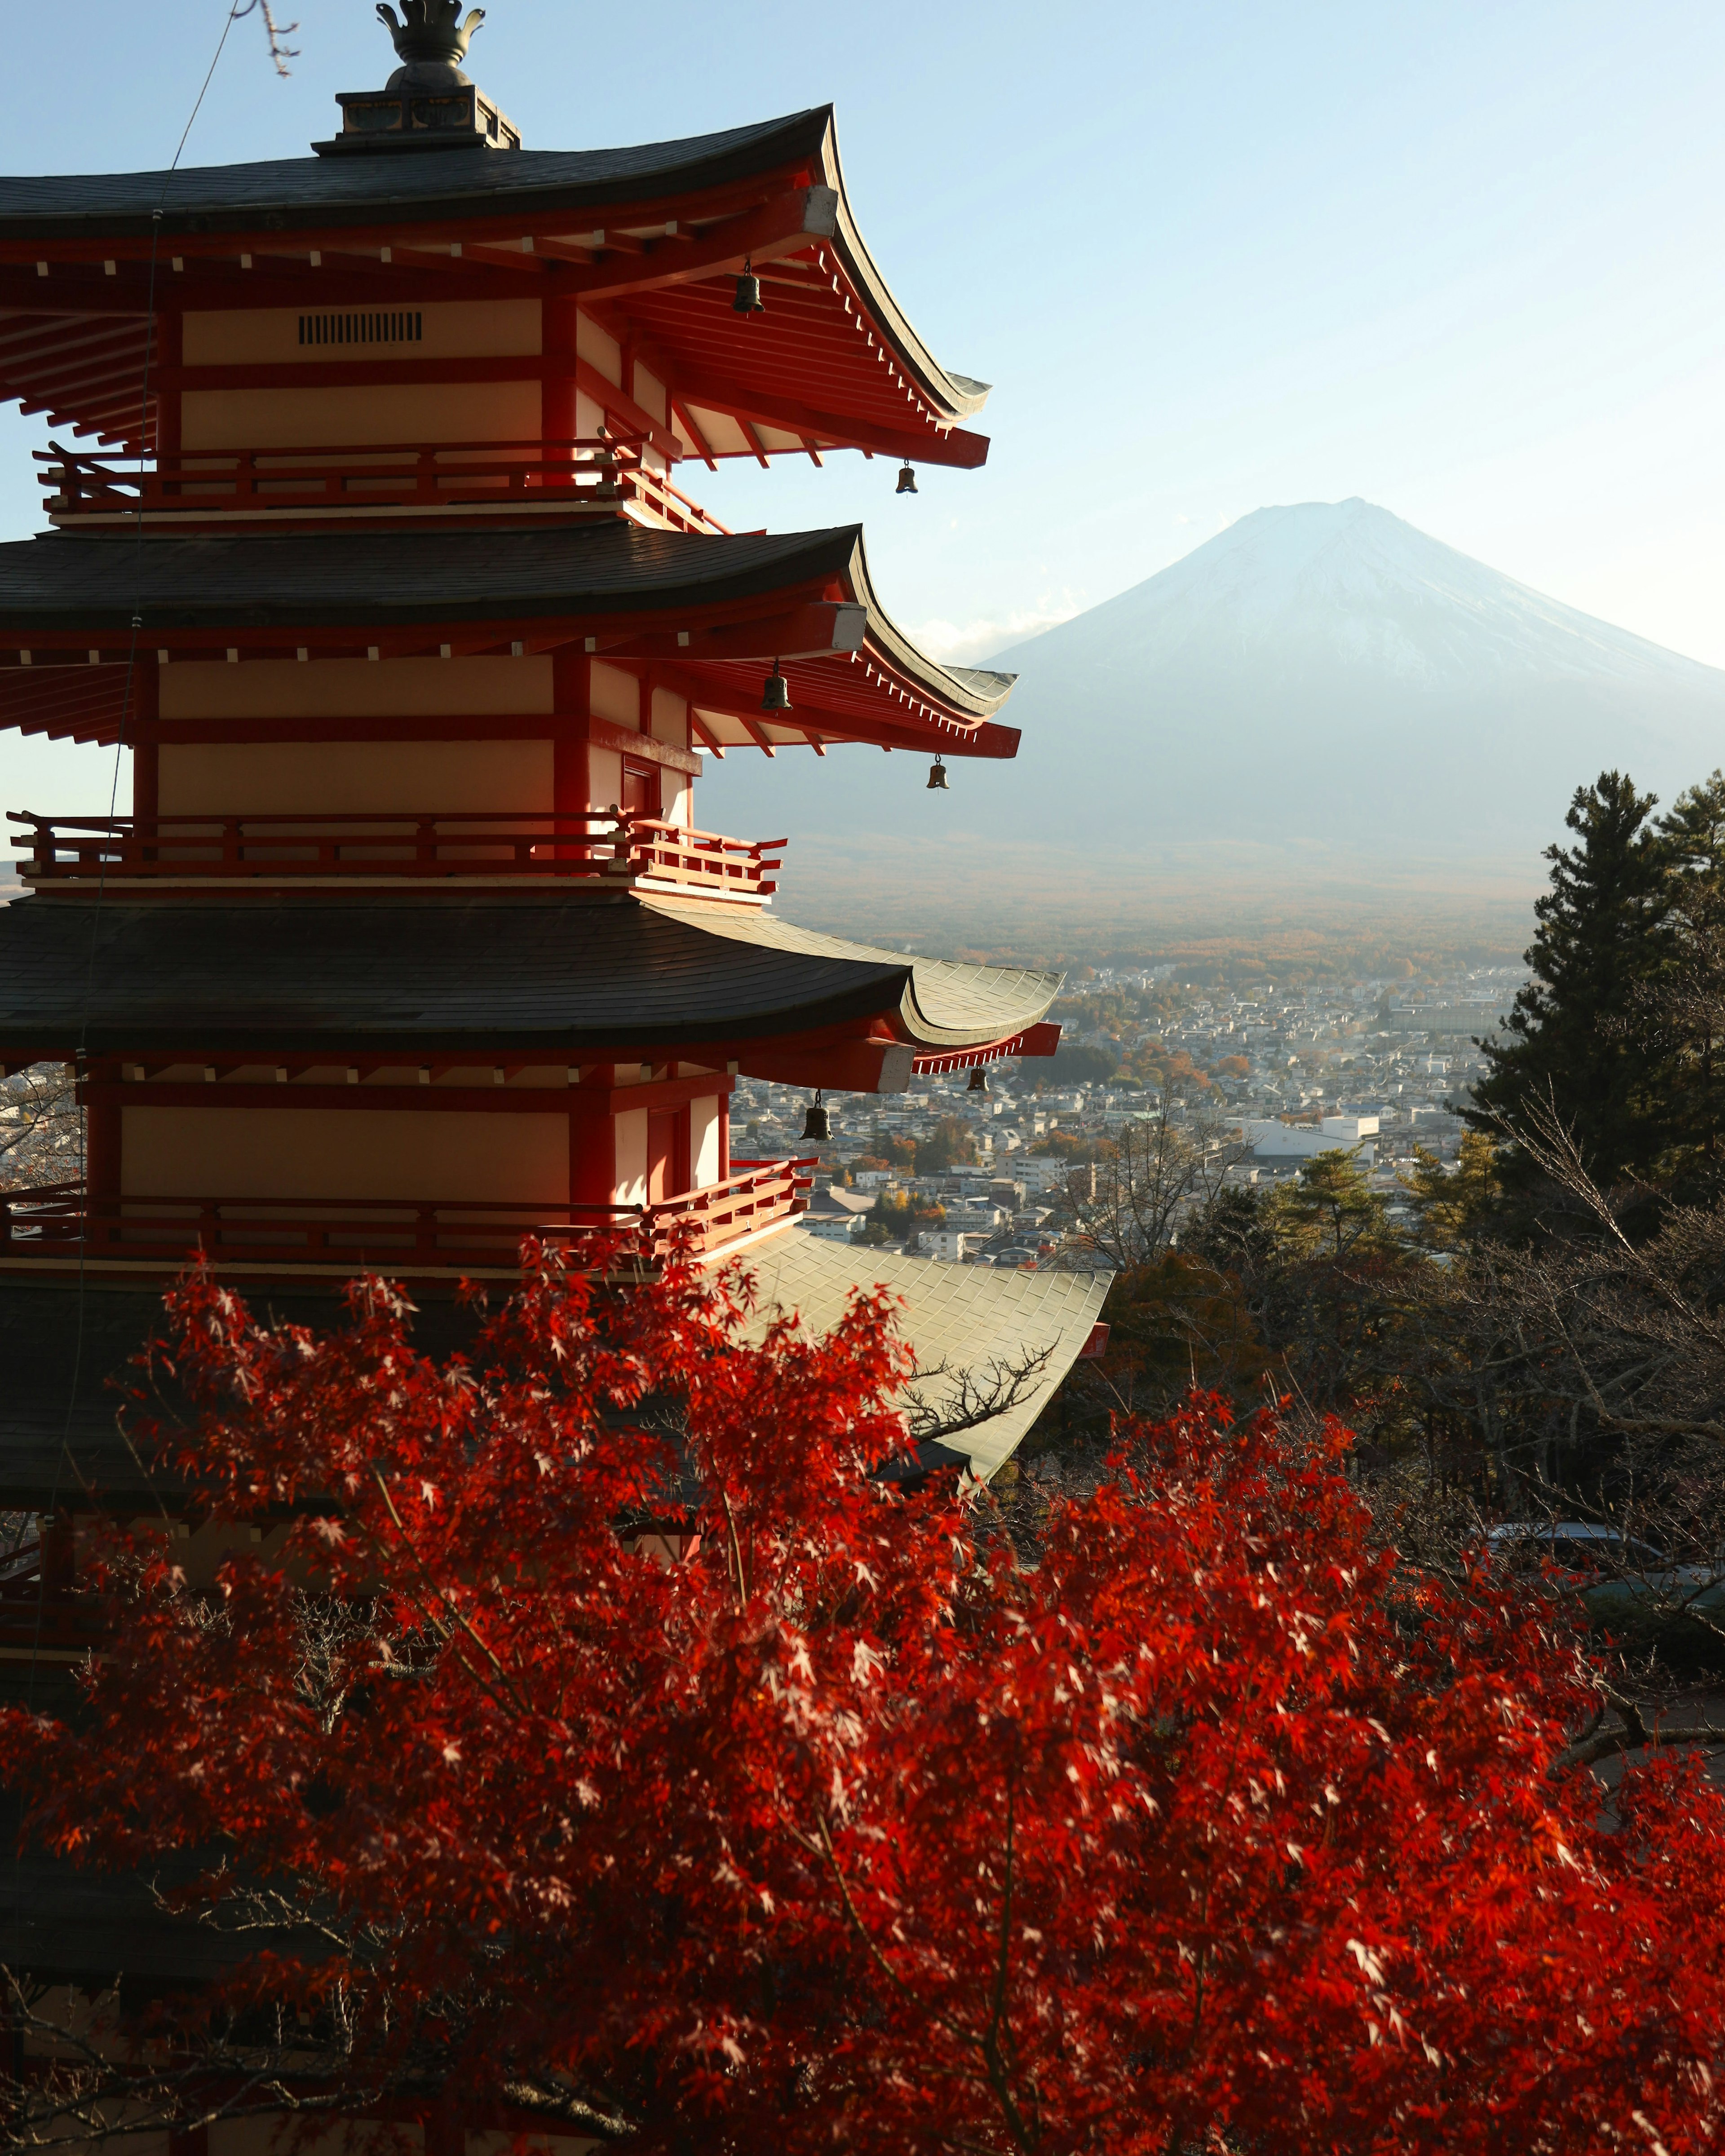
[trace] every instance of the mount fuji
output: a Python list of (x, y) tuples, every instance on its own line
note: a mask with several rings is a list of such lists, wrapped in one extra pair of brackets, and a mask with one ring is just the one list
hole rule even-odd
[(970, 849), (1003, 839), (1071, 852), (1080, 875), (1085, 860), (1147, 858), (1173, 847), (1200, 870), (1202, 850), (1250, 844), (1389, 861), (1497, 861), (1542, 879), (1538, 849), (1559, 834), (1570, 794), (1606, 767), (1621, 767), (1666, 800), (1725, 760), (1725, 675), (1545, 597), (1418, 531), (1383, 508), (1358, 500), (1259, 509), (1146, 582), (987, 662), (1021, 677), (1002, 717), (1024, 729), (1019, 758), (1001, 766), (952, 762), (950, 793), (926, 793), (920, 764), (852, 749), (821, 762), (782, 756), (768, 771), (711, 773), (701, 808), (806, 838), (864, 833)]

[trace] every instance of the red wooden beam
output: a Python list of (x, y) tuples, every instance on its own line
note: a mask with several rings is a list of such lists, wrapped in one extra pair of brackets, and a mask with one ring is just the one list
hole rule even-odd
[(671, 398), (670, 406), (674, 423), (711, 470), (716, 473), (718, 466), (712, 452), (680, 398)]
[(660, 630), (611, 639), (596, 639), (600, 655), (695, 664), (817, 658), (862, 649), (866, 632), (866, 609), (857, 603), (814, 603), (731, 625), (679, 631)]
[[(697, 280), (749, 257), (768, 260), (778, 254), (793, 253), (813, 240), (834, 237), (837, 225), (838, 196), (831, 187), (814, 187), (785, 193), (754, 209), (708, 227), (691, 240), (672, 246), (658, 243), (629, 265), (601, 263), (572, 270), (563, 289), (591, 297), (615, 296)], [(607, 247), (617, 247), (620, 237), (608, 231)]]
[(797, 434), (808, 433), (845, 444), (872, 449), (885, 454), (928, 464), (975, 470), (986, 463), (989, 438), (955, 428), (943, 434), (931, 425), (926, 431), (900, 430), (811, 408), (734, 381), (685, 370), (676, 384), (680, 401), (722, 412), (741, 424), (752, 420)]

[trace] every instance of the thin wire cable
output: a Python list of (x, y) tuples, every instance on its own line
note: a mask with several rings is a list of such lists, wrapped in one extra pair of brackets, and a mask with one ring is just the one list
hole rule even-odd
[[(162, 220), (166, 205), (167, 185), (177, 171), (235, 21), (251, 11), (251, 5), (234, 6), (229, 1), (218, 43), (164, 179), (162, 203), (153, 210), (138, 436), (138, 499), (136, 514), (135, 601), (110, 786), (109, 823), (112, 824), (136, 680), (139, 643), (143, 624), (143, 548), (145, 542), (143, 483), (151, 443), (150, 397), (157, 338), (155, 305)], [(44, 1630), (48, 1578), (48, 1535), (58, 1512), (64, 1468), (92, 1496), (70, 1449), (73, 1426), (81, 1379), (85, 1332), (89, 1215), (87, 1117), (80, 1116), (78, 1159), (85, 1197), (80, 1219), (74, 1350), (61, 1443), (54, 1463), (49, 1505), (39, 1529), (39, 1582), (34, 1626), (26, 1683), (26, 1712), (33, 1712)], [(82, 1071), (86, 1058), (109, 854), (105, 850), (100, 863), (74, 1070)], [(14, 1854), (14, 1960), (23, 1934), (22, 1843)]]
[(251, 12), (256, 0), (250, 0), (245, 7), (230, 6), (225, 16), (222, 32), (217, 48), (184, 129), (168, 171), (169, 178), (175, 172), (219, 62), (234, 23)]

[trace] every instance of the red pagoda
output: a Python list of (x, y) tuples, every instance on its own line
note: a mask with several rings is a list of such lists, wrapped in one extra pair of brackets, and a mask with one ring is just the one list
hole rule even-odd
[[(981, 465), (983, 385), (940, 367), (900, 311), (857, 231), (827, 108), (686, 141), (618, 151), (536, 151), (460, 69), (466, 40), (445, 0), (429, 0), (393, 31), (401, 65), (382, 91), (341, 96), (339, 128), (307, 157), (206, 170), (0, 181), (0, 394), (50, 419), (46, 535), (0, 547), (0, 725), (133, 752), (134, 813), (94, 820), (13, 813), (27, 896), (0, 909), (0, 1064), (75, 1063), (88, 1137), (82, 1182), (0, 1195), (0, 1511), (43, 1515), (42, 1533), (0, 1584), (0, 1671), (66, 1666), (81, 1649), (55, 1614), (74, 1586), (77, 1512), (144, 1505), (105, 1383), (156, 1322), (162, 1281), (195, 1249), (279, 1311), (327, 1320), (338, 1283), (367, 1266), (411, 1281), (429, 1348), (446, 1338), (459, 1278), (509, 1276), (522, 1237), (686, 1224), (711, 1260), (747, 1253), (770, 1301), (824, 1323), (860, 1280), (894, 1286), (924, 1368), (1047, 1354), (1041, 1393), (966, 1438), (977, 1472), (997, 1469), (1091, 1330), (1105, 1280), (942, 1265), (818, 1240), (799, 1227), (812, 1163), (735, 1157), (727, 1106), (738, 1074), (864, 1094), (1054, 1047), (1055, 976), (918, 961), (797, 929), (770, 909), (780, 845), (706, 831), (696, 799), (703, 756), (850, 748), (951, 760), (1013, 756), (1005, 675), (938, 665), (896, 629), (875, 598), (860, 530), (733, 535), (684, 490), (692, 466), (856, 451), (905, 464)], [(174, 1958), (148, 1924), (79, 1934), (49, 1892), (12, 1916), (30, 1965), (85, 1984)], [(196, 1526), (196, 1492), (150, 1492)], [(192, 1573), (220, 1561), (188, 1527)]]

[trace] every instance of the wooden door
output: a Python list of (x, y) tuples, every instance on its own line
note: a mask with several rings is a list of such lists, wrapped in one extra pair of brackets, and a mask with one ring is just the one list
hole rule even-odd
[(656, 767), (625, 760), (623, 766), (621, 809), (626, 814), (657, 820), (661, 812)]
[(675, 1109), (649, 1112), (648, 1135), (648, 1203), (657, 1203), (680, 1194), (686, 1186), (686, 1170), (680, 1156), (684, 1149), (686, 1111)]

